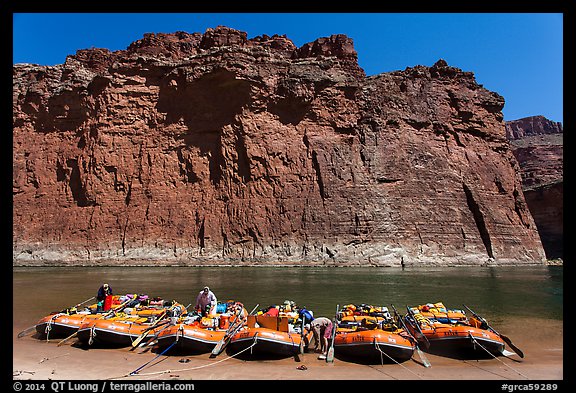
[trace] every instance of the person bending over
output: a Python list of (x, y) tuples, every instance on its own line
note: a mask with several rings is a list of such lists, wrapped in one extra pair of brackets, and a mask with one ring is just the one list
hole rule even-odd
[(195, 306), (196, 310), (200, 312), (202, 316), (207, 316), (210, 312), (213, 307), (215, 308), (217, 304), (217, 299), (214, 293), (210, 290), (208, 286), (205, 286), (202, 291), (198, 294), (196, 301), (196, 305)]

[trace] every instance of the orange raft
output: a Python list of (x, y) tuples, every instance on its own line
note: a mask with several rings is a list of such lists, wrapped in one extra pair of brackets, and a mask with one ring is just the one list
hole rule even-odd
[(75, 333), (82, 324), (89, 320), (100, 318), (101, 314), (93, 314), (89, 312), (79, 312), (73, 313), (67, 312), (69, 313), (56, 313), (43, 317), (36, 325), (36, 331), (38, 334), (38, 338), (44, 339), (59, 338), (67, 337)]
[(246, 352), (244, 356), (251, 356), (265, 358), (280, 358), (294, 356), (306, 350), (311, 340), (312, 332), (303, 327), (302, 320), (299, 314), (298, 307), (293, 304), (271, 307), (265, 312), (260, 311), (257, 315), (249, 315), (246, 326), (233, 335), (228, 346), (229, 352), (237, 354)]
[[(159, 348), (163, 350), (169, 347), (171, 351), (179, 353), (194, 354), (207, 353), (212, 351), (218, 343), (225, 339), (230, 330), (236, 325), (244, 324), (243, 320), (237, 320), (236, 314), (240, 312), (240, 316), (245, 316), (247, 312), (242, 304), (238, 302), (230, 301), (226, 303), (221, 303), (217, 306), (214, 314), (204, 317), (200, 315), (195, 311), (182, 318), (180, 323), (170, 326), (158, 332), (157, 337), (157, 344)], [(216, 310), (223, 312), (217, 314)]]
[(168, 304), (162, 308), (150, 307), (144, 307), (136, 309), (126, 309), (122, 312), (112, 314), (108, 317), (93, 319), (86, 321), (78, 328), (77, 335), (79, 342), (85, 345), (94, 346), (124, 347), (130, 345), (143, 334), (146, 333), (152, 337), (159, 331), (167, 326), (171, 320), (167, 318), (178, 318), (178, 316), (186, 312), (185, 307), (178, 303), (172, 303), (168, 308)]
[(352, 305), (346, 305), (338, 315), (338, 325), (334, 340), (334, 350), (336, 355), (352, 360), (369, 361), (378, 361), (382, 363), (402, 362), (412, 358), (415, 348), (415, 341), (409, 333), (399, 328), (395, 325), (387, 308), (362, 305), (358, 306)]
[(505, 343), (499, 335), (488, 329), (475, 316), (467, 317), (463, 310), (448, 310), (440, 301), (439, 303), (421, 305), (408, 308), (408, 313), (404, 316), (407, 327), (418, 340), (426, 351), (435, 354), (453, 357), (490, 357), (503, 354), (505, 349)]
[[(56, 313), (52, 313), (44, 317), (38, 321), (35, 327), (38, 334), (38, 338), (46, 339), (67, 337), (75, 333), (79, 328), (83, 324), (93, 320), (100, 319), (107, 312), (97, 313), (97, 304), (93, 304), (82, 309), (78, 309), (74, 307)], [(158, 315), (164, 310), (155, 303), (163, 304), (162, 300), (156, 301), (147, 301), (148, 306), (143, 306), (138, 300), (138, 295), (131, 295), (113, 295), (111, 301), (111, 306), (116, 307), (132, 297), (135, 299), (138, 305), (132, 308), (132, 312), (137, 315), (146, 316)]]

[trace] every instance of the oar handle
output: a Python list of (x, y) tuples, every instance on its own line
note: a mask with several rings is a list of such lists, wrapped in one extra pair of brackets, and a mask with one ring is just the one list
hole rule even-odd
[(71, 308), (76, 308), (85, 303), (95, 298), (93, 295), (92, 297), (84, 301), (79, 303), (74, 306), (73, 306), (66, 308), (60, 312), (65, 312), (65, 310), (67, 310)]
[(481, 322), (484, 322), (488, 328), (488, 329), (492, 330), (495, 334), (500, 335), (500, 334), (489, 325), (486, 319), (481, 316), (464, 304), (462, 305), (476, 318)]
[(125, 301), (125, 302), (118, 306), (112, 309), (105, 314), (100, 317), (99, 319), (105, 318), (125, 308), (132, 300), (133, 299), (129, 299)]
[[(242, 312), (242, 309), (238, 309), (240, 310), (234, 315), (236, 315), (236, 319), (234, 321), (228, 328), (223, 339), (223, 340), (229, 337), (237, 332), (244, 324), (244, 322), (247, 317), (241, 319), (241, 321), (239, 317)], [(252, 315), (252, 314), (256, 309), (259, 305), (260, 304), (257, 304), (248, 315)]]
[(494, 333), (503, 339), (519, 356), (523, 358), (524, 356), (523, 352), (513, 344), (511, 340), (506, 336), (502, 334), (497, 331), (491, 326), (488, 324), (487, 320), (476, 313), (467, 306), (463, 304), (464, 307), (475, 317), (480, 321), (485, 323), (487, 328)]
[(256, 304), (256, 305), (249, 314), (250, 315), (252, 315), (255, 310), (256, 310), (259, 305), (260, 304)]
[(402, 329), (407, 332), (410, 336), (416, 343), (417, 346), (417, 341), (410, 331), (406, 326), (402, 317), (397, 310), (393, 304), (391, 306), (400, 324)]
[(76, 305), (75, 307), (77, 307), (95, 298), (93, 295), (92, 297)]

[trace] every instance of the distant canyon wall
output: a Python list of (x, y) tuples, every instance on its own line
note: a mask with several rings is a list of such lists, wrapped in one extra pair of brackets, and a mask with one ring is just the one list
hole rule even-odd
[(561, 123), (552, 121), (542, 116), (532, 116), (521, 119), (506, 122), (507, 137), (510, 141), (513, 153), (519, 162), (524, 194), (530, 211), (536, 223), (548, 259), (563, 259), (563, 128)]
[(103, 49), (80, 50), (59, 66), (13, 65), (13, 265), (144, 265), (292, 265), (341, 266), (482, 265), (545, 263), (545, 254), (535, 224), (524, 198), (518, 164), (508, 143), (502, 113), (504, 98), (476, 83), (474, 75), (439, 61), (431, 67), (419, 66), (368, 77), (359, 66), (352, 40), (344, 35), (334, 35), (297, 47), (286, 36), (259, 36), (248, 40), (246, 33), (220, 26), (202, 33), (148, 34), (120, 52)]

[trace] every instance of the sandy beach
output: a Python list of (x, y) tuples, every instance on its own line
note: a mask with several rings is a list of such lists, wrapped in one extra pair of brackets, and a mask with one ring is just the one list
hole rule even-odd
[[(499, 331), (511, 338), (514, 344), (526, 354), (523, 359), (516, 356), (492, 358), (479, 360), (462, 360), (428, 354), (424, 354), (433, 366), (427, 368), (419, 363), (417, 353), (412, 360), (397, 364), (378, 364), (364, 365), (341, 360), (337, 356), (333, 364), (318, 359), (318, 355), (310, 352), (301, 355), (300, 359), (290, 358), (278, 360), (243, 360), (224, 352), (212, 360), (208, 354), (189, 356), (182, 355), (160, 356), (153, 350), (138, 349), (131, 351), (127, 348), (113, 349), (96, 348), (84, 349), (74, 344), (74, 339), (58, 347), (59, 340), (44, 341), (29, 335), (18, 339), (17, 334), (29, 326), (13, 326), (13, 380), (111, 380), (115, 381), (208, 380), (415, 380), (511, 380), (519, 381), (558, 380), (564, 379), (563, 360), (563, 321), (555, 321), (531, 319), (527, 320), (515, 320), (514, 324), (500, 327)], [(128, 374), (140, 368), (138, 374), (133, 376)]]

